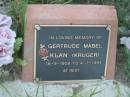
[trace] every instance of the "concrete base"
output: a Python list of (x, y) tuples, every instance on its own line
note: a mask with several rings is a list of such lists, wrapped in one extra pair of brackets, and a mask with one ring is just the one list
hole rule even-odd
[[(24, 83), (20, 81), (8, 82), (6, 82), (2, 84), (0, 84), (0, 97), (29, 97), (26, 95), (32, 96), (30, 97), (130, 97), (130, 88), (129, 88), (118, 82), (114, 81), (98, 80), (94, 80), (96, 81), (86, 81), (82, 82), (68, 83), (44, 83), (44, 85), (42, 84), (28, 83)], [(44, 89), (44, 92), (43, 91)], [(43, 95), (44, 93), (44, 96)], [(12, 96), (9, 96), (10, 95)]]

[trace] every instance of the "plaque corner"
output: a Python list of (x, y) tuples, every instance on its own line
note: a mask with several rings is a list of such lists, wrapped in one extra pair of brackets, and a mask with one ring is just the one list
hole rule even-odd
[(41, 29), (40, 25), (35, 25), (35, 30), (40, 30)]
[(107, 29), (110, 33), (111, 31), (111, 27), (112, 26), (108, 25), (106, 27), (106, 31)]

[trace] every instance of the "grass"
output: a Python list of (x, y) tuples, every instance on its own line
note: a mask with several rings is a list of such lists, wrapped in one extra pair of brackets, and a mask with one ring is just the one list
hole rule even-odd
[[(86, 97), (93, 97), (98, 94), (102, 92), (102, 90), (98, 90), (97, 92), (97, 87), (93, 89), (89, 89), (91, 90), (87, 91), (86, 95), (88, 95)], [(84, 97), (80, 92), (74, 94), (70, 97)]]
[[(6, 86), (2, 83), (0, 83), (0, 85), (5, 91), (8, 95), (9, 97), (23, 97), (21, 95), (17, 95), (17, 94), (14, 96), (12, 96), (11, 92), (10, 92)], [(38, 88), (37, 86), (35, 97), (38, 97), (39, 89), (40, 88), (40, 84), (38, 82)], [(32, 97), (26, 90), (24, 87), (25, 94), (26, 92), (26, 97)]]
[(130, 81), (129, 77), (130, 78), (129, 72), (130, 73), (127, 68), (127, 56), (125, 54), (125, 48), (122, 46), (117, 49), (117, 54), (116, 67), (116, 73), (115, 78), (117, 81), (121, 81), (120, 82), (125, 84), (128, 85)]
[(116, 82), (115, 84), (116, 96), (117, 97), (123, 97), (121, 95), (120, 86), (119, 88), (119, 83)]
[(6, 92), (9, 96), (9, 97), (13, 97), (10, 92), (3, 84), (4, 83), (0, 83), (0, 85)]

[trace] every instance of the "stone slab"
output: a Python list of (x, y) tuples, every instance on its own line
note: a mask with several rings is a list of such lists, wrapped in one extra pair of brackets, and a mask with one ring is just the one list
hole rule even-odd
[[(125, 86), (116, 81), (108, 80), (110, 81), (102, 80), (96, 80), (92, 81), (92, 80), (90, 81), (83, 81), (79, 83), (78, 82), (68, 83), (64, 83), (60, 84), (62, 83), (45, 84), (44, 87), (44, 97), (92, 97), (90, 96), (94, 97), (119, 97), (117, 96), (122, 97), (128, 97), (129, 93), (129, 91), (130, 91), (128, 87), (123, 87)], [(95, 90), (95, 95), (94, 93)], [(93, 93), (93, 96), (92, 95)]]
[[(90, 97), (90, 94), (92, 94), (92, 92), (95, 88), (95, 92), (98, 92), (98, 93), (92, 96), (95, 97), (129, 97), (130, 93), (130, 88), (118, 82), (114, 81), (99, 80), (91, 81), (86, 81), (78, 83), (72, 83), (64, 84), (59, 83), (47, 84), (31, 83), (23, 82), (19, 80), (15, 81), (7, 81), (3, 83), (1, 83), (0, 88), (0, 97), (34, 97), (81, 97)], [(8, 94), (9, 92), (10, 94), (10, 95)], [(97, 91), (101, 91), (99, 92)], [(75, 95), (76, 94), (78, 95)]]
[(23, 80), (26, 81), (33, 81), (34, 79), (34, 28), (36, 24), (43, 25), (108, 25), (111, 27), (110, 40), (110, 44), (108, 48), (109, 54), (108, 52), (108, 57), (106, 74), (105, 79), (114, 79), (115, 69), (116, 52), (117, 34), (118, 22), (115, 8), (113, 6), (97, 5), (46, 5), (42, 4), (44, 5), (28, 5), (26, 16), (27, 20), (26, 27), (26, 31), (24, 37), (24, 57), (28, 64), (28, 65), (23, 68), (22, 77)]

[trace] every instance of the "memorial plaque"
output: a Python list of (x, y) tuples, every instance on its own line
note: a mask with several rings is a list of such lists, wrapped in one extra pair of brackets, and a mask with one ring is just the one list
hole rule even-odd
[(80, 80), (95, 79), (99, 79), (104, 78), (105, 74), (107, 59), (107, 54), (108, 50), (109, 42), (110, 27), (106, 25), (36, 25), (35, 28), (36, 29), (35, 34), (35, 55), (34, 57), (35, 61), (34, 66), (35, 64), (35, 78), (40, 80), (41, 81), (53, 81), (72, 80)]
[(115, 69), (116, 51), (117, 37), (118, 21), (116, 11), (114, 6), (101, 5), (59, 5), (61, 4), (55, 5), (49, 5), (45, 4), (39, 5), (28, 5), (27, 9), (26, 18), (26, 30), (24, 36), (24, 58), (27, 62), (27, 65), (23, 67), (22, 72), (22, 80), (25, 81), (31, 82), (35, 80), (44, 81), (57, 81), (74, 80), (79, 81), (77, 80), (99, 79), (103, 78), (109, 80), (114, 79)]

